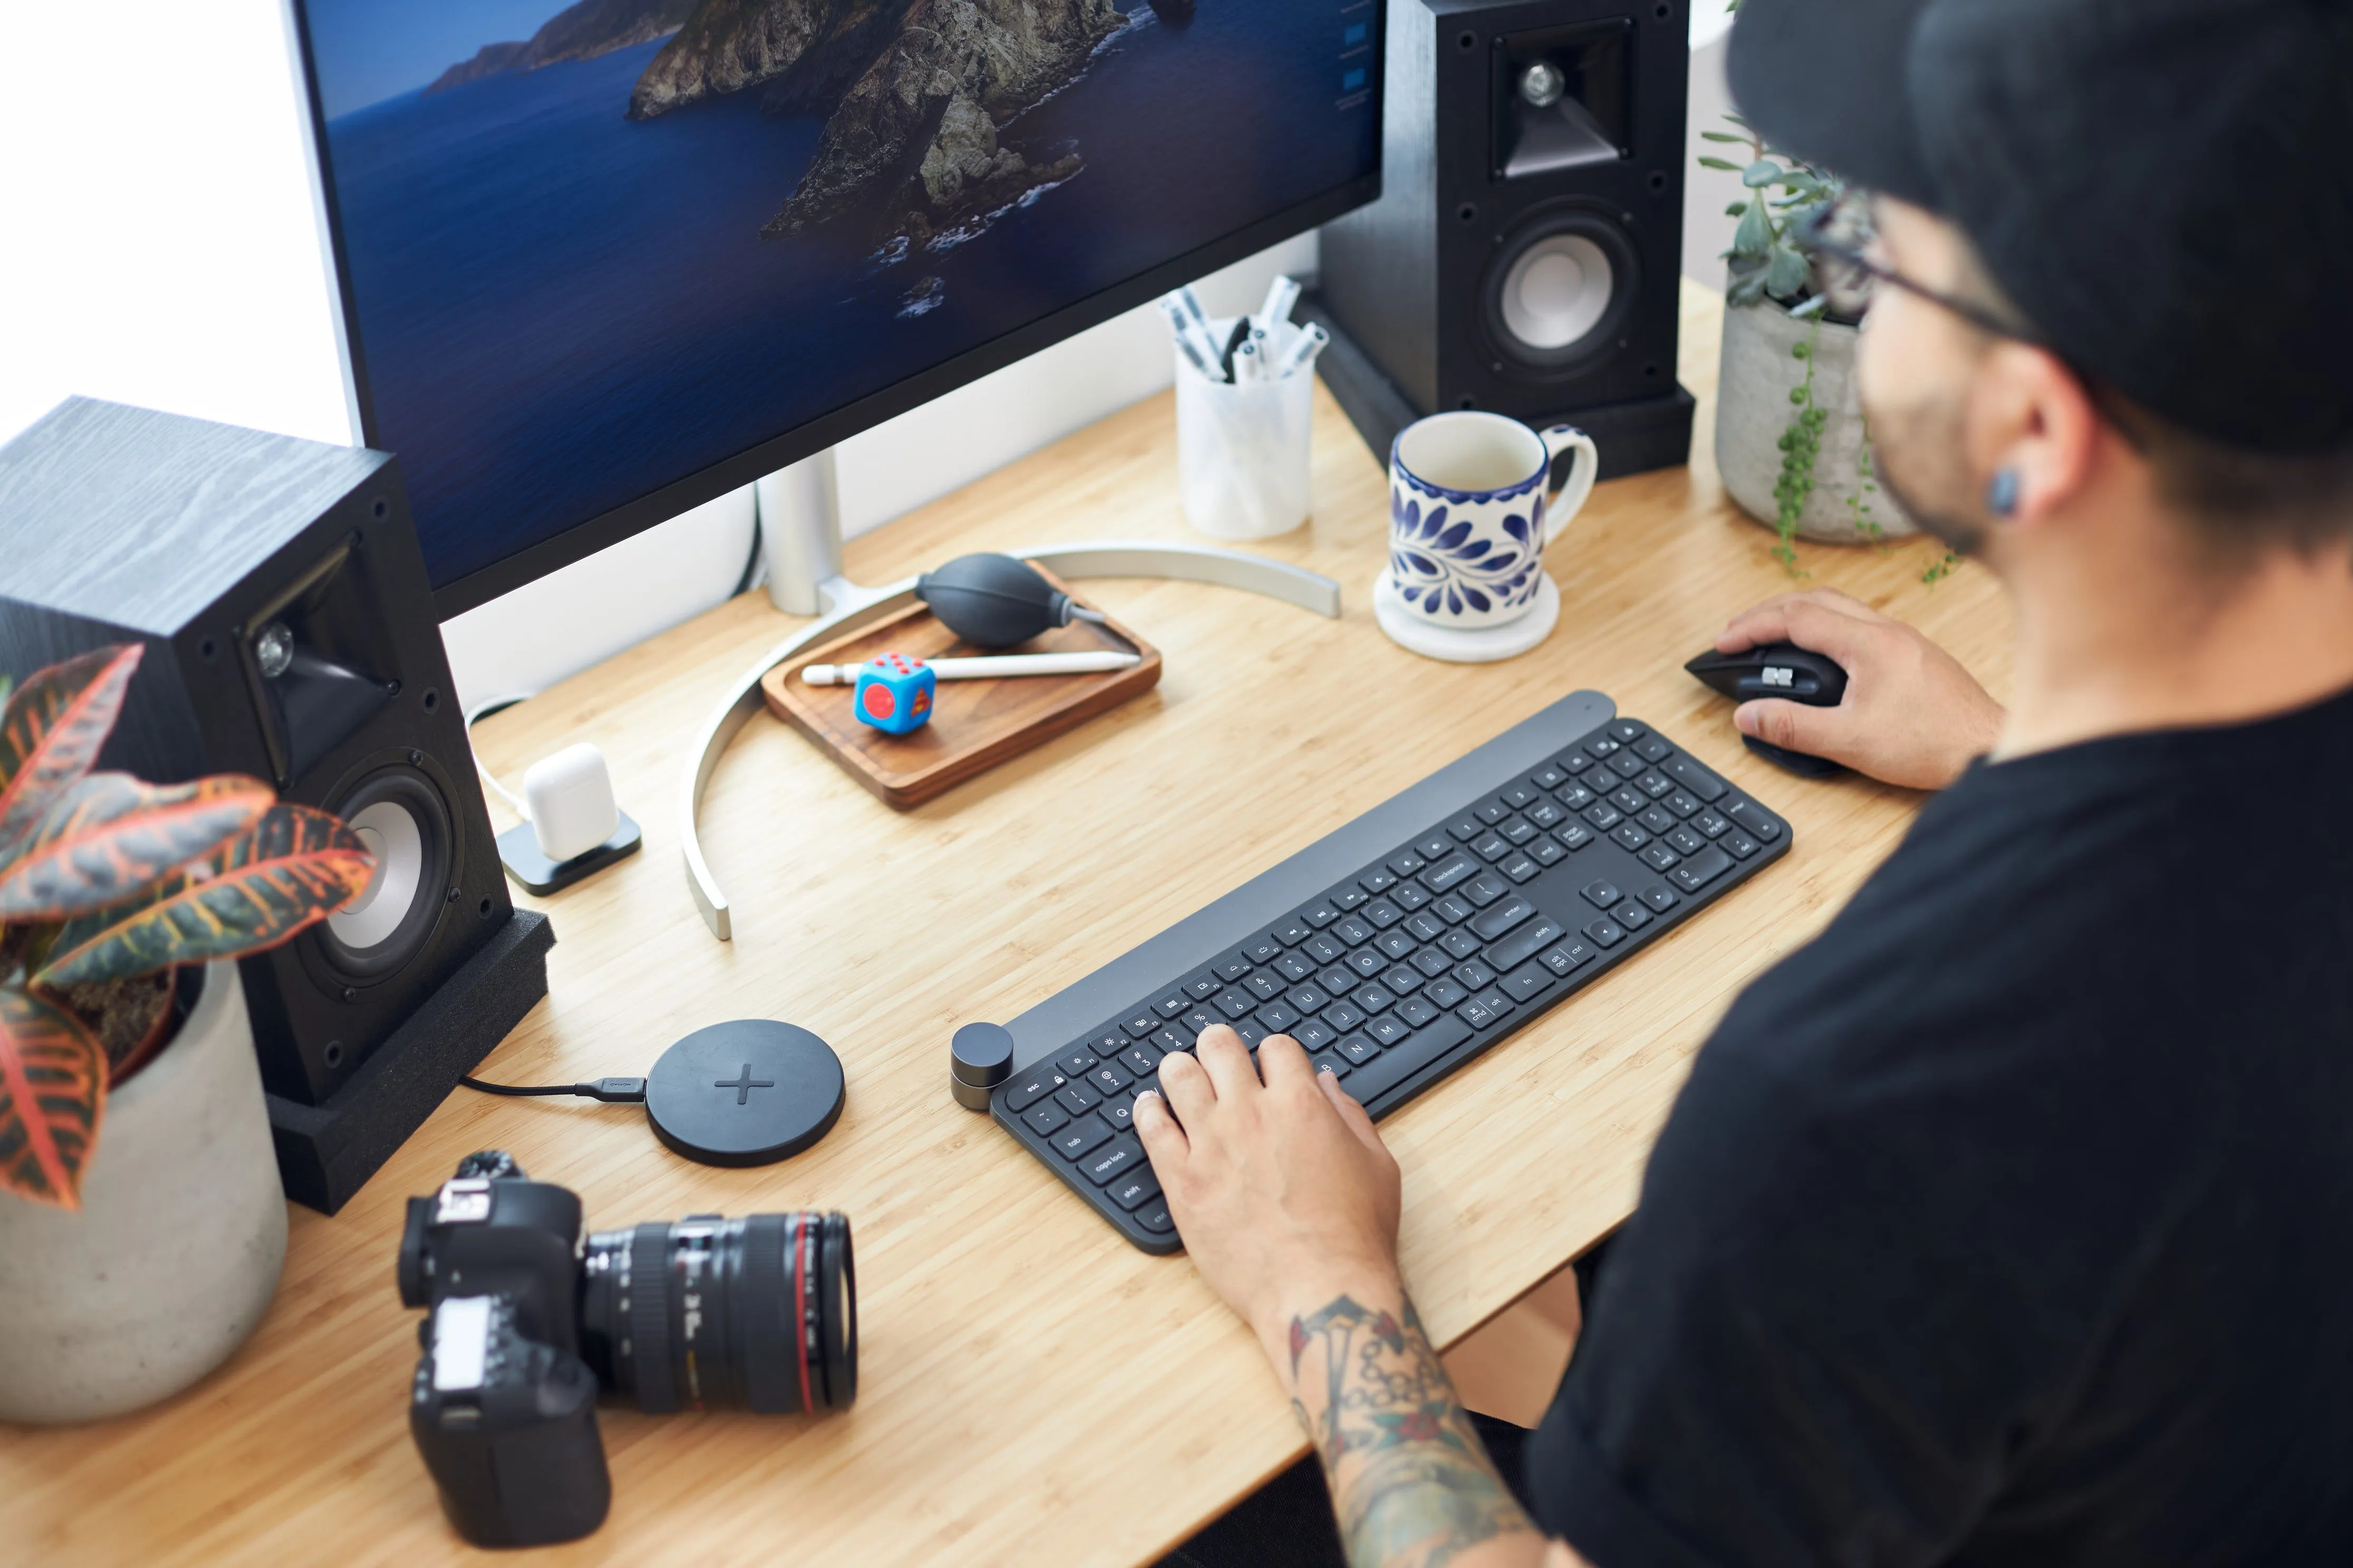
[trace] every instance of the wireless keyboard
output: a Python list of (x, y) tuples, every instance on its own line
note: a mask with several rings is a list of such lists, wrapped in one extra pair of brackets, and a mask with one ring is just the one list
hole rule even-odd
[(993, 1116), (1136, 1247), (1161, 1254), (1182, 1244), (1131, 1123), (1134, 1095), (1155, 1085), (1158, 1062), (1215, 1022), (1230, 1024), (1251, 1047), (1272, 1033), (1291, 1034), (1377, 1118), (1395, 1109), (1788, 852), (1788, 826), (1642, 723), (1618, 717), (1609, 697), (1583, 690), (1565, 698), (1328, 835), (1013, 1020), (1014, 1071), (991, 1095)]

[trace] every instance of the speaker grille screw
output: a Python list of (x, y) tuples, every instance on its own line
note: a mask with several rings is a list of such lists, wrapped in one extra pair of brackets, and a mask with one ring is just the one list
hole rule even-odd
[(413, 766), (420, 764), (423, 760), (421, 751), (412, 749), (407, 754), (407, 762)]
[(342, 1000), (347, 1003), (353, 1001), (356, 995), (355, 988), (345, 986), (341, 993)]
[(456, 902), (461, 896), (461, 889), (454, 885), (448, 889), (448, 901)]

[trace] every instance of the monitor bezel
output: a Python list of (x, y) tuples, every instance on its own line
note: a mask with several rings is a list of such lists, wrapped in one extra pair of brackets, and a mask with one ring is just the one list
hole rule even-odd
[[(434, 589), (435, 614), (445, 621), (1127, 311), (1169, 290), (1376, 200), (1381, 193), (1380, 143), (1385, 87), (1386, 6), (1375, 0), (1368, 91), (1377, 132), (1375, 169), (1241, 227), (609, 510)], [(344, 251), (323, 108), (311, 41), (305, 0), (284, 0), (283, 9), (301, 89), (300, 98), (314, 214), (333, 285), (330, 293), (349, 417), (361, 445), (378, 447), (351, 279)]]

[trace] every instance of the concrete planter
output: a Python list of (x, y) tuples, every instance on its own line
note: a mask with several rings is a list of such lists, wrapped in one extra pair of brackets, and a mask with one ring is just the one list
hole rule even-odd
[(193, 1384), (225, 1360), (258, 1326), (278, 1285), (286, 1249), (287, 1217), (242, 988), (234, 963), (210, 963), (196, 1004), (174, 1041), (106, 1102), (97, 1147), (84, 1173), (79, 1211), (67, 1212), (0, 1195), (0, 1419), (58, 1424), (116, 1415), (154, 1403)]
[[(1828, 413), (1814, 468), (1814, 487), (1799, 519), (1799, 537), (1825, 543), (1852, 543), (1913, 534), (1917, 529), (1881, 486), (1862, 492), (1864, 434), (1854, 379), (1858, 329), (1831, 323), (1797, 321), (1777, 305), (1765, 304), (1727, 308), (1724, 323), (1715, 442), (1717, 467), (1726, 492), (1746, 512), (1770, 528), (1778, 515), (1775, 491), (1782, 468), (1781, 437), (1799, 411), (1789, 395), (1803, 382), (1808, 363), (1792, 353), (1799, 344), (1813, 342), (1814, 403)], [(1858, 526), (1857, 497), (1869, 507)]]

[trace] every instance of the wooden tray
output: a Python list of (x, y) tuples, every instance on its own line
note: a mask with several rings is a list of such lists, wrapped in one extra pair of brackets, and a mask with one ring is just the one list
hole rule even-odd
[[(1155, 686), (1163, 663), (1156, 649), (1115, 619), (1103, 627), (1082, 622), (1050, 630), (1016, 650), (979, 650), (957, 639), (920, 603), (874, 625), (794, 657), (762, 678), (768, 708), (808, 738), (872, 793), (897, 809), (910, 808)], [(802, 666), (816, 663), (861, 663), (889, 650), (914, 658), (969, 657), (986, 651), (1074, 652), (1108, 650), (1138, 652), (1142, 660), (1127, 669), (1065, 676), (938, 682), (932, 721), (906, 736), (891, 736), (855, 720), (850, 686), (811, 687), (797, 678)], [(1039, 568), (1060, 590), (1069, 586)]]

